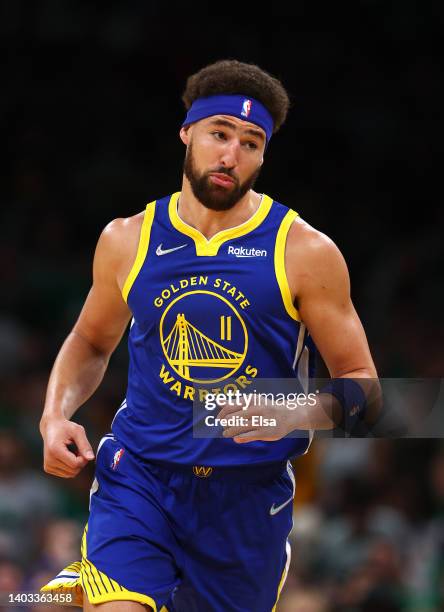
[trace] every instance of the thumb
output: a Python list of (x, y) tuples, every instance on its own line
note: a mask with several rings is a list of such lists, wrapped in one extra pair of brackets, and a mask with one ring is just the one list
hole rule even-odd
[(83, 428), (77, 429), (73, 432), (72, 436), (78, 450), (79, 455), (85, 459), (89, 461), (94, 459), (94, 453), (90, 444), (86, 436), (85, 432)]

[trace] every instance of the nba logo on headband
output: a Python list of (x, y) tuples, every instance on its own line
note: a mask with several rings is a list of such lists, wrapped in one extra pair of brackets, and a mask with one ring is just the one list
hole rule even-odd
[(252, 105), (252, 101), (249, 99), (245, 99), (243, 102), (241, 114), (242, 116), (247, 117), (250, 115), (251, 107)]
[(273, 118), (267, 108), (259, 101), (254, 98), (247, 98), (244, 92), (240, 94), (219, 94), (195, 99), (191, 106), (188, 110), (187, 115), (182, 125), (184, 127), (201, 120), (216, 115), (231, 115), (240, 119), (246, 120), (259, 126), (265, 131), (267, 145), (273, 133), (274, 125)]

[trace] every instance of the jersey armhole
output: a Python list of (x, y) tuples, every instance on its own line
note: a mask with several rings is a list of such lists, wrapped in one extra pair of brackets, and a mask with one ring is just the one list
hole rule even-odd
[(285, 249), (288, 233), (292, 223), (299, 214), (293, 210), (289, 210), (284, 217), (277, 233), (274, 257), (275, 272), (277, 281), (279, 286), (285, 309), (291, 318), (297, 321), (302, 321), (299, 313), (292, 302), (291, 293), (285, 269)]
[(156, 200), (147, 204), (141, 229), (137, 253), (135, 260), (122, 289), (122, 295), (125, 302), (127, 302), (129, 293), (141, 269), (146, 257), (148, 251), (151, 229), (154, 217)]

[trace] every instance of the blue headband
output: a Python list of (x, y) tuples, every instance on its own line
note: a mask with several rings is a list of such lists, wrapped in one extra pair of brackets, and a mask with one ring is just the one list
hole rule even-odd
[(231, 95), (213, 95), (196, 99), (188, 111), (186, 118), (182, 125), (182, 127), (208, 117), (221, 114), (234, 116), (240, 119), (256, 124), (265, 131), (267, 145), (273, 132), (273, 120), (269, 112), (262, 103), (256, 100), (239, 94)]

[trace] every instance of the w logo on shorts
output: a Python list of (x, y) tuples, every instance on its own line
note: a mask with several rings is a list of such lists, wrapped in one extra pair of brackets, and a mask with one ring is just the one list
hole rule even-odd
[(213, 469), (212, 467), (198, 466), (193, 466), (193, 471), (194, 475), (200, 478), (206, 478), (210, 476), (211, 476)]
[(116, 470), (118, 466), (118, 464), (121, 458), (124, 453), (124, 449), (122, 448), (115, 452), (113, 459), (113, 461), (111, 464), (111, 468), (114, 470)]

